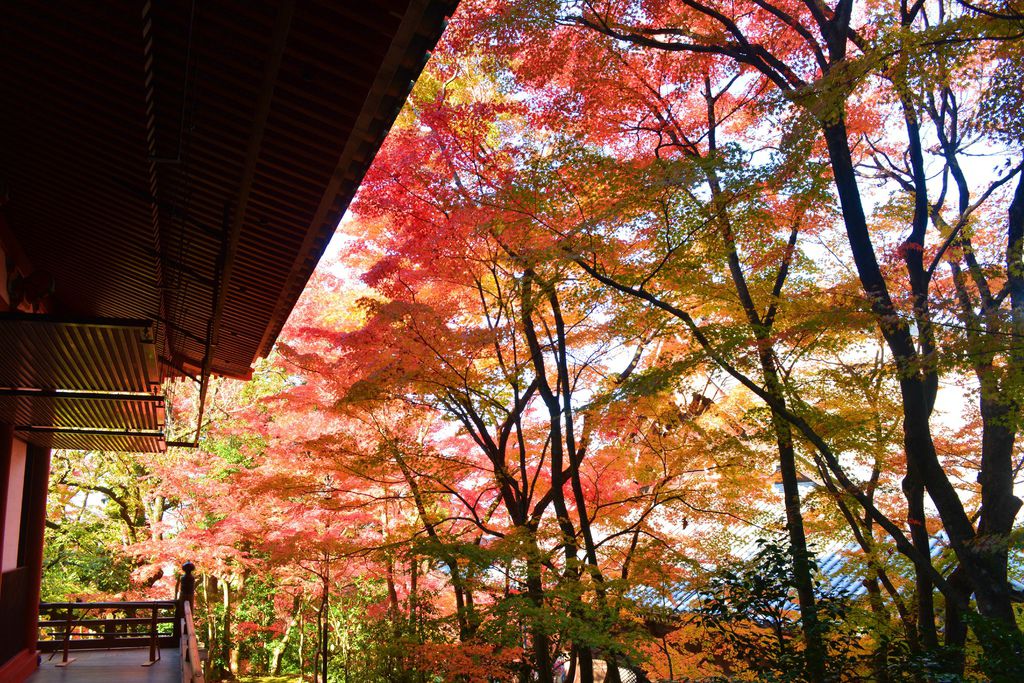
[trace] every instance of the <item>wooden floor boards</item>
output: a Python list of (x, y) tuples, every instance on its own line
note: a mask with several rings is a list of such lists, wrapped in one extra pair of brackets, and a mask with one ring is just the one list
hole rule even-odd
[(160, 662), (148, 667), (141, 666), (148, 660), (148, 649), (79, 651), (69, 653), (76, 660), (65, 667), (56, 667), (61, 660), (61, 654), (44, 655), (39, 669), (28, 679), (28, 683), (180, 683), (180, 671), (179, 654), (177, 650), (164, 648)]

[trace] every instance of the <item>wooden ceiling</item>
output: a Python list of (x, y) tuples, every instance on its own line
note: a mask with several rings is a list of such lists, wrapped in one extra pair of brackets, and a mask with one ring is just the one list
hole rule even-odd
[(153, 325), (146, 321), (105, 319), (101, 322), (57, 319), (52, 316), (9, 312), (0, 314), (0, 398), (0, 423), (12, 424), (20, 437), (29, 442), (51, 448), (77, 448), (90, 443), (95, 450), (163, 450), (164, 398), (158, 395), (159, 377), (153, 342)]
[(458, 0), (412, 0), (271, 2), (187, 0), (86, 2), (58, 1), (9, 5), (0, 31), (0, 183), (4, 190), (1, 240), (23, 274), (43, 274), (55, 283), (48, 310), (64, 319), (132, 319), (150, 322), (159, 378), (210, 373), (246, 378), (254, 361), (268, 353)]
[(166, 367), (200, 371), (209, 337), (215, 337), (211, 368), (225, 375), (246, 377), (254, 360), (268, 352), (441, 31), (453, 0), (282, 3), (178, 1), (83, 3), (16, 3), (6, 9), (1, 36), (0, 176), (7, 188), (6, 218), (32, 269), (45, 271), (55, 279), (55, 314), (157, 320), (156, 343)]

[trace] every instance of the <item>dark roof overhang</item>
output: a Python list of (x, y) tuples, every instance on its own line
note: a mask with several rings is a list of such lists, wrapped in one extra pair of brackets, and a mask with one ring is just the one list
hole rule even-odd
[(375, 2), (200, 3), (195, 1), (83, 3), (69, 1), (11, 6), (0, 29), (0, 97), (7, 105), (0, 109), (0, 242), (22, 274), (53, 283), (47, 309), (67, 319), (135, 319), (150, 324), (158, 381), (167, 377), (222, 375), (247, 378), (256, 359), (267, 355), (458, 0), (382, 0)]

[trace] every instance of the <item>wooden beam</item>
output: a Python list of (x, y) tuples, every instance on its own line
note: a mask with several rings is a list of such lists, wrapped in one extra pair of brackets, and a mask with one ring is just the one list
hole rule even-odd
[(146, 393), (88, 392), (23, 389), (0, 388), (0, 397), (56, 398), (58, 399), (87, 400), (136, 401), (149, 402), (163, 402), (165, 397)]
[(63, 434), (109, 436), (163, 438), (163, 431), (137, 430), (139, 431), (89, 428), (70, 428), (46, 426), (17, 426), (14, 431), (19, 432), (41, 434)]

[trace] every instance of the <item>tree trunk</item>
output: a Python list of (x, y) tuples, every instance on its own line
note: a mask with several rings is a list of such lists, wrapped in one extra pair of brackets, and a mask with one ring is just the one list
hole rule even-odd
[(390, 557), (387, 561), (386, 572), (386, 583), (388, 598), (389, 611), (393, 618), (397, 618), (399, 611), (399, 604), (394, 573), (394, 562)]
[(157, 530), (161, 527), (166, 508), (166, 498), (162, 495), (155, 495), (153, 503), (152, 510), (150, 514), (150, 527), (152, 530), (152, 541), (163, 541), (163, 533)]
[(824, 668), (825, 654), (813, 585), (811, 556), (808, 550), (801, 509), (798, 477), (790, 425), (773, 409), (772, 420), (776, 434), (781, 477), (785, 502), (786, 523), (792, 560), (794, 581), (797, 593), (808, 666), (808, 675), (811, 681), (818, 683), (824, 680)]
[(908, 466), (916, 468), (928, 493), (938, 510), (952, 547), (964, 568), (968, 581), (976, 596), (979, 611), (982, 615), (1002, 620), (1014, 629), (1008, 584), (1000, 579), (1006, 572), (1005, 563), (1000, 568), (998, 556), (987, 555), (974, 547), (975, 531), (954, 488), (943, 470), (936, 454), (928, 423), (931, 407), (927, 389), (917, 366), (919, 359), (906, 323), (901, 320), (891, 301), (885, 281), (878, 264), (867, 226), (848, 143), (845, 124), (841, 121), (823, 126), (850, 247), (862, 286), (869, 299), (883, 336), (897, 363), (903, 407), (904, 444)]
[(231, 594), (230, 583), (227, 579), (220, 582), (222, 590), (222, 604), (223, 612), (222, 627), (221, 654), (222, 661), (226, 664), (225, 671), (228, 678), (234, 678), (237, 672), (231, 668), (233, 646), (234, 646), (232, 637), (233, 621), (232, 617), (233, 605)]
[(306, 624), (304, 616), (304, 613), (300, 613), (299, 636), (298, 650), (299, 668), (299, 680), (304, 682), (305, 678), (305, 632)]
[(322, 683), (328, 683), (329, 655), (329, 564), (323, 577), (321, 609), (321, 641)]
[(272, 675), (276, 676), (280, 675), (281, 664), (283, 655), (287, 647), (288, 642), (296, 624), (299, 618), (300, 610), (300, 599), (297, 594), (293, 600), (292, 613), (286, 626), (281, 642), (272, 648), (270, 667), (270, 671)]
[(408, 599), (409, 618), (410, 626), (413, 634), (419, 635), (417, 615), (418, 607), (418, 576), (419, 572), (418, 561), (415, 557), (410, 557), (410, 587)]
[[(919, 473), (912, 462), (907, 462), (907, 473), (902, 482), (902, 487), (908, 506), (908, 521), (912, 543), (923, 557), (931, 557), (929, 535), (927, 531), (924, 501), (924, 489)], [(935, 619), (933, 583), (930, 576), (920, 567), (915, 567), (916, 611), (916, 627), (918, 640), (925, 649), (933, 650), (939, 645)]]
[[(1007, 587), (1008, 548), (1014, 520), (1022, 502), (1014, 494), (1013, 455), (1019, 407), (1008, 394), (1018, 388), (1011, 381), (1009, 391), (999, 391), (982, 377), (980, 408), (983, 425), (981, 468), (978, 479), (982, 489), (982, 502), (978, 533), (985, 540), (977, 544), (989, 571), (989, 579), (999, 586)], [(1007, 594), (1005, 602), (995, 606), (995, 611), (990, 615), (1008, 624), (1016, 624), (1012, 605)]]
[(212, 655), (220, 651), (220, 630), (213, 609), (214, 601), (209, 598), (211, 594), (216, 594), (219, 588), (217, 578), (210, 574), (205, 574), (201, 583), (203, 594), (203, 602), (205, 609), (207, 637), (206, 642), (210, 655), (205, 663), (205, 670), (206, 678), (210, 680), (219, 680), (223, 677), (221, 671), (215, 669), (215, 663), (217, 658)]
[[(553, 683), (553, 666), (550, 654), (550, 639), (543, 626), (534, 622), (530, 627), (534, 664), (534, 671), (538, 683)], [(541, 611), (544, 607), (544, 592), (539, 563), (533, 558), (528, 558), (527, 563), (527, 594), (534, 607)], [(532, 551), (539, 553), (539, 549), (531, 548)]]
[[(232, 642), (230, 647), (229, 656), (230, 668), (232, 672), (236, 677), (240, 674), (241, 650), (242, 644), (238, 642)], [(247, 588), (247, 573), (244, 569), (238, 576), (238, 585), (232, 600), (232, 609), (244, 600)]]
[(581, 683), (593, 683), (594, 679), (594, 673), (593, 654), (589, 647), (584, 645), (576, 648), (576, 675), (572, 680)]
[[(947, 672), (959, 678), (963, 676), (966, 664), (965, 651), (967, 632), (967, 625), (964, 620), (962, 608), (951, 600), (946, 600), (945, 636), (944, 643), (951, 661)], [(963, 574), (959, 567), (950, 574), (949, 585), (965, 593), (968, 589)]]
[(889, 683), (888, 662), (890, 647), (890, 639), (885, 631), (889, 618), (888, 610), (885, 609), (878, 580), (873, 573), (863, 582), (868, 594), (869, 606), (877, 621), (876, 622), (883, 625), (875, 630), (877, 641), (875, 650), (872, 655), (874, 676), (874, 680), (878, 683)]

